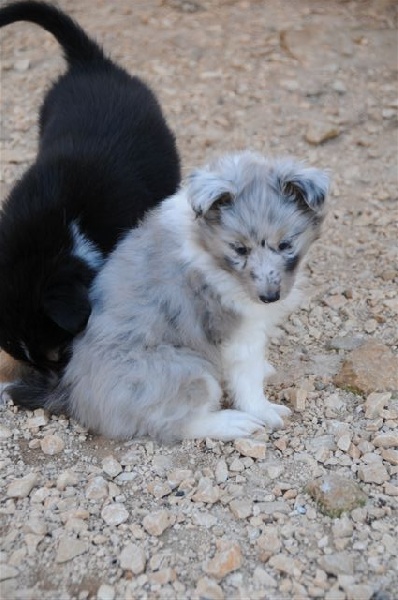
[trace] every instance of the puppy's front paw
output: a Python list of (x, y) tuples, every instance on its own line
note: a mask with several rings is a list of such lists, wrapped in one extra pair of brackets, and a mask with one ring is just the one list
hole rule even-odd
[(282, 428), (284, 425), (283, 419), (288, 417), (291, 415), (291, 411), (288, 407), (281, 405), (272, 403), (265, 399), (261, 403), (259, 402), (247, 407), (247, 412), (259, 419), (273, 430)]

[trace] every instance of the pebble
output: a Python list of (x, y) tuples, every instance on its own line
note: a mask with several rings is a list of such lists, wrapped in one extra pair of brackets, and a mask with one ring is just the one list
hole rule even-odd
[(121, 473), (123, 469), (121, 465), (114, 457), (115, 456), (110, 455), (110, 456), (105, 457), (102, 462), (102, 469), (106, 475), (107, 475), (112, 478), (114, 478)]
[(114, 600), (116, 596), (116, 593), (114, 587), (110, 585), (106, 584), (101, 584), (97, 592), (97, 600)]
[(388, 472), (384, 466), (379, 460), (375, 462), (370, 464), (362, 465), (358, 468), (358, 478), (366, 483), (372, 483), (381, 484), (387, 481), (389, 478)]
[(224, 600), (225, 596), (223, 591), (221, 587), (213, 580), (208, 577), (201, 577), (197, 582), (195, 590), (193, 596), (193, 600)]
[(270, 567), (271, 567), (282, 573), (285, 573), (289, 575), (295, 575), (296, 569), (296, 564), (295, 559), (285, 554), (278, 554), (271, 557), (268, 563)]
[(368, 395), (364, 406), (365, 408), (365, 418), (370, 419), (374, 419), (382, 415), (382, 412), (384, 408), (388, 403), (391, 398), (391, 392), (377, 393), (375, 392)]
[(83, 554), (88, 551), (88, 547), (87, 542), (78, 539), (64, 536), (60, 539), (55, 560), (58, 563), (62, 563), (67, 562), (71, 560), (75, 557)]
[(213, 484), (211, 479), (207, 477), (200, 478), (197, 490), (192, 497), (193, 502), (204, 502), (208, 503), (213, 504), (219, 500), (220, 496), (220, 490), (218, 486)]
[(218, 461), (217, 462), (215, 470), (215, 475), (216, 483), (219, 484), (225, 482), (228, 478), (228, 467), (226, 461), (222, 459)]
[(2, 581), (18, 577), (19, 573), (19, 569), (12, 565), (0, 564), (0, 581)]
[(108, 484), (102, 476), (96, 476), (89, 480), (85, 490), (85, 495), (87, 499), (99, 500), (107, 498), (109, 493), (109, 488)]
[(248, 500), (234, 500), (229, 503), (231, 511), (235, 517), (241, 519), (245, 519), (249, 517), (252, 513), (252, 503)]
[(146, 563), (146, 556), (145, 552), (143, 548), (133, 543), (129, 543), (128, 545), (124, 547), (119, 557), (119, 561), (120, 567), (124, 570), (130, 571), (137, 576), (145, 571)]
[(12, 431), (4, 425), (0, 424), (0, 440), (5, 440), (12, 436)]
[(129, 517), (129, 513), (123, 504), (118, 502), (117, 502), (106, 505), (101, 512), (101, 516), (107, 525), (112, 526), (116, 526), (121, 524), (125, 522)]
[(377, 448), (380, 447), (385, 449), (390, 448), (398, 447), (398, 431), (396, 432), (386, 433), (382, 433), (376, 436), (372, 441), (373, 445)]
[(158, 499), (165, 497), (171, 494), (172, 488), (168, 483), (161, 481), (151, 481), (147, 486), (147, 491), (151, 494)]
[(39, 480), (37, 473), (30, 473), (25, 476), (10, 483), (7, 488), (6, 495), (12, 498), (24, 498), (28, 496), (33, 488), (36, 486)]
[(325, 555), (319, 559), (319, 564), (320, 568), (324, 570), (326, 573), (337, 576), (341, 574), (345, 574), (352, 575), (354, 571), (354, 566), (353, 559), (352, 555), (346, 552), (342, 552), (338, 553)]
[(248, 439), (244, 438), (236, 440), (234, 444), (235, 448), (241, 455), (257, 459), (264, 459), (266, 455), (266, 443), (262, 441), (253, 439)]
[(343, 389), (347, 389), (360, 394), (370, 394), (373, 392), (380, 392), (393, 391), (398, 389), (398, 358), (394, 356), (389, 347), (379, 341), (373, 340), (368, 340), (358, 348), (351, 351), (347, 356), (334, 380), (335, 385)]
[(338, 517), (345, 511), (350, 511), (366, 503), (367, 497), (365, 493), (355, 481), (335, 474), (326, 474), (308, 483), (307, 490), (310, 495), (317, 503), (322, 512), (333, 517)]
[(320, 122), (313, 121), (309, 126), (305, 134), (305, 138), (308, 143), (312, 145), (319, 145), (324, 143), (339, 136), (340, 134), (340, 130), (338, 126), (324, 121), (318, 121)]
[(282, 544), (277, 527), (271, 526), (266, 526), (262, 528), (263, 532), (257, 540), (257, 546), (259, 554), (259, 558), (264, 562), (268, 561), (271, 556), (276, 555), (281, 551)]
[(161, 510), (150, 513), (144, 517), (142, 522), (143, 526), (147, 532), (151, 535), (159, 537), (171, 524), (169, 514), (167, 510)]
[(44, 436), (40, 442), (40, 446), (43, 453), (47, 455), (54, 455), (59, 453), (63, 451), (65, 444), (63, 440), (58, 435), (54, 434), (55, 435), (48, 435)]
[(383, 449), (382, 452), (382, 458), (391, 465), (397, 466), (398, 464), (398, 450), (388, 449)]
[(77, 476), (74, 472), (70, 470), (66, 470), (58, 475), (57, 482), (57, 489), (61, 491), (63, 491), (69, 486), (74, 486), (78, 484), (79, 480)]
[(14, 67), (15, 71), (22, 72), (26, 72), (30, 67), (30, 59), (19, 59), (14, 62)]
[(221, 580), (230, 573), (239, 569), (242, 564), (242, 553), (239, 543), (230, 541), (217, 552), (213, 558), (205, 565), (204, 569), (206, 572), (217, 580)]

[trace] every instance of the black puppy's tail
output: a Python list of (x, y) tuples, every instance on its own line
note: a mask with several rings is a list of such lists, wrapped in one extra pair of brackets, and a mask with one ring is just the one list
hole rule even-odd
[(29, 410), (34, 410), (38, 408), (43, 408), (48, 410), (54, 414), (63, 414), (69, 417), (69, 404), (68, 400), (69, 394), (68, 388), (63, 384), (61, 375), (54, 373), (42, 373), (33, 369), (24, 374), (20, 380), (10, 384), (3, 390), (2, 395), (8, 396), (16, 405), (21, 406)]
[(87, 61), (102, 61), (106, 59), (100, 46), (87, 35), (84, 31), (73, 19), (56, 7), (45, 2), (31, 0), (12, 2), (0, 9), (0, 28), (9, 24), (20, 21), (31, 22), (40, 26), (53, 35), (57, 40), (63, 49), (66, 60), (70, 66)]

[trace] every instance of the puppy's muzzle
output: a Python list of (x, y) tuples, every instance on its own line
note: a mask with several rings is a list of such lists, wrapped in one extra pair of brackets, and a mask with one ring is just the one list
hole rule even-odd
[(279, 291), (272, 292), (258, 296), (263, 303), (270, 303), (278, 301), (280, 298), (280, 291), (278, 290)]

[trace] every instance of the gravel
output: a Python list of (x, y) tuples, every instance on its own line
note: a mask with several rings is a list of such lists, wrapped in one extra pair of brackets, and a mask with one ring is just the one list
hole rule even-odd
[[(398, 586), (397, 561), (398, 501), (398, 432), (397, 361), (398, 265), (395, 216), (397, 196), (396, 6), (389, 0), (310, 2), (261, 2), (210, 0), (121, 0), (116, 3), (59, 0), (62, 5), (128, 70), (145, 78), (157, 92), (171, 126), (175, 129), (185, 172), (224, 151), (248, 147), (272, 155), (293, 154), (317, 166), (330, 169), (333, 182), (329, 213), (321, 240), (313, 247), (308, 264), (308, 296), (301, 310), (288, 318), (272, 341), (270, 357), (277, 370), (267, 386), (270, 400), (286, 400), (295, 411), (283, 430), (229, 443), (205, 439), (164, 447), (144, 438), (121, 443), (93, 436), (74, 422), (39, 411), (20, 411), (9, 402), (2, 408), (0, 430), (1, 596), (8, 600), (165, 599), (259, 599), (394, 600)], [(49, 82), (65, 67), (61, 53), (51, 36), (32, 25), (20, 24), (2, 29), (1, 168), (0, 179), (2, 199), (35, 155), (37, 140), (37, 111)], [(327, 483), (332, 476), (334, 498), (327, 495)], [(346, 491), (348, 504), (341, 507)]]

